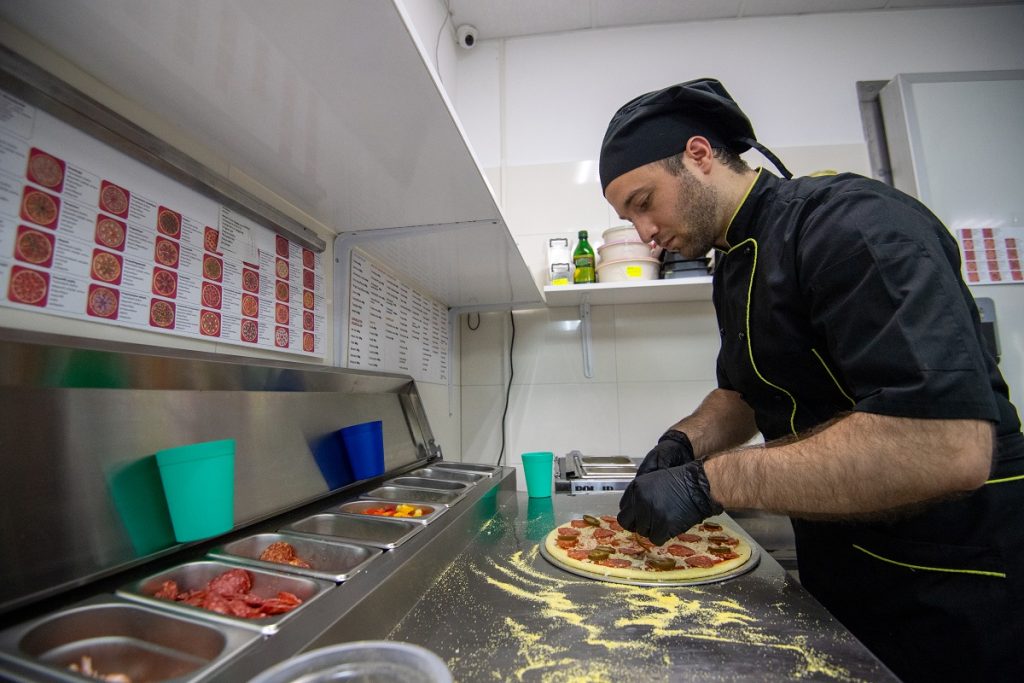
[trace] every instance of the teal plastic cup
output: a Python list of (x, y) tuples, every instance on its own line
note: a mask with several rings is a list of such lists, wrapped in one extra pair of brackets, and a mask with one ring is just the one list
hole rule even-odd
[(553, 476), (553, 452), (532, 452), (530, 453), (523, 453), (521, 457), (526, 481), (528, 496), (532, 498), (544, 498), (552, 496)]
[(230, 531), (233, 527), (234, 461), (235, 440), (230, 439), (182, 446), (157, 452), (156, 458), (176, 541), (185, 542), (206, 538)]
[(354, 425), (339, 430), (347, 459), (353, 475), (356, 480), (360, 480), (379, 476), (384, 473), (384, 449), (382, 431), (382, 421), (378, 420)]

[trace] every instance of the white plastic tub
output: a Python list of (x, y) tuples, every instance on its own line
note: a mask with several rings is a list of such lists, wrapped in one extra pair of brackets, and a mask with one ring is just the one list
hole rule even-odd
[(629, 259), (648, 258), (652, 256), (650, 245), (637, 241), (619, 241), (621, 242), (606, 243), (598, 248), (598, 252), (602, 261), (613, 261)]
[(599, 282), (622, 282), (652, 280), (658, 279), (659, 268), (660, 264), (658, 260), (650, 257), (645, 258), (623, 259), (599, 263), (597, 267), (597, 278)]
[(606, 230), (602, 233), (602, 240), (605, 244), (617, 242), (642, 242), (640, 235), (632, 224), (613, 227)]

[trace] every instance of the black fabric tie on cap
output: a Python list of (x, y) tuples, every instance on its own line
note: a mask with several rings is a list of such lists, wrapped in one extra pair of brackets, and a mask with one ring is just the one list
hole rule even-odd
[(793, 178), (792, 174), (779, 158), (766, 147), (760, 143), (753, 139), (742, 139), (738, 140), (757, 150), (774, 165), (784, 178), (789, 179)]

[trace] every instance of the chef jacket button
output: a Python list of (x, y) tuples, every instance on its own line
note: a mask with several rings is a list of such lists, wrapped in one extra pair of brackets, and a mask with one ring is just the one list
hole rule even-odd
[(723, 335), (723, 337), (726, 333), (726, 331), (724, 327), (721, 327), (720, 330), (720, 335)]
[(749, 256), (752, 252), (752, 248), (750, 246), (746, 246), (744, 250), (744, 254)]
[(745, 333), (741, 331), (742, 332), (739, 332), (737, 336), (738, 340), (742, 342), (743, 341), (745, 340)]

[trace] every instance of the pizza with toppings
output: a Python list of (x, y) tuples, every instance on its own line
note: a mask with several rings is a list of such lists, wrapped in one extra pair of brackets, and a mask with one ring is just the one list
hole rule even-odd
[(710, 578), (736, 570), (750, 560), (752, 551), (750, 546), (738, 533), (714, 520), (706, 520), (659, 546), (645, 537), (623, 529), (614, 516), (606, 515), (598, 516), (584, 515), (551, 531), (545, 539), (546, 556), (556, 564), (598, 579), (655, 582), (682, 582)]

